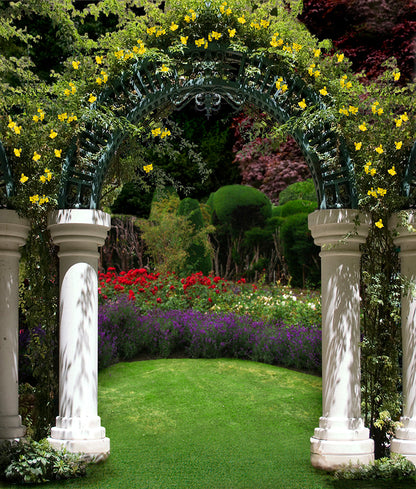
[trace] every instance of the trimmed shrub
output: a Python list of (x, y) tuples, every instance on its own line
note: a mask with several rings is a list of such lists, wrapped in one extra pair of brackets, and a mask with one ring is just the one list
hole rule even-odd
[(292, 279), (292, 285), (297, 287), (316, 286), (320, 283), (320, 272), (319, 249), (315, 244), (308, 228), (308, 214), (304, 213), (298, 213), (287, 217), (281, 227), (281, 238), (283, 245), (283, 250), (288, 269)]
[(307, 179), (307, 180), (299, 182), (294, 183), (290, 185), (279, 194), (279, 205), (283, 205), (289, 201), (298, 200), (304, 200), (312, 202), (317, 202), (317, 197), (315, 187), (312, 179)]
[(304, 213), (308, 214), (311, 213), (317, 209), (317, 202), (313, 202), (304, 200), (296, 199), (298, 200), (293, 200), (288, 202), (283, 205), (278, 206), (273, 208), (273, 216), (287, 217), (288, 216), (300, 213)]

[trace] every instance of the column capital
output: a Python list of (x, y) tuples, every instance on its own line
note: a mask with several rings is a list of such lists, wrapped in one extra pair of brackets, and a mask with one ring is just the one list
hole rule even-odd
[(55, 244), (60, 246), (61, 250), (70, 248), (71, 249), (76, 248), (81, 250), (90, 248), (94, 249), (98, 246), (103, 246), (108, 231), (111, 227), (111, 216), (103, 211), (88, 209), (61, 209), (50, 213), (48, 221), (48, 226)]
[(321, 246), (323, 251), (328, 251), (332, 249), (338, 250), (349, 249), (358, 249), (360, 244), (365, 242), (369, 231), (370, 223), (370, 219), (369, 215), (356, 209), (326, 209), (315, 211), (308, 216), (308, 225), (316, 245)]
[(17, 250), (19, 247), (24, 245), (26, 241), (30, 227), (30, 223), (28, 219), (20, 217), (16, 211), (8, 209), (0, 209), (0, 249), (5, 250)]
[(394, 233), (394, 243), (401, 248), (401, 252), (416, 250), (416, 210), (410, 208), (409, 210), (403, 211), (393, 214), (389, 222), (389, 227)]

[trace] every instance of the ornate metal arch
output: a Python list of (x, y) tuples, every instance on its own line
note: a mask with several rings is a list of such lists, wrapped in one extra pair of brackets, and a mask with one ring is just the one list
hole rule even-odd
[(410, 207), (416, 207), (416, 149), (416, 141), (415, 141), (411, 150), (403, 181), (403, 193), (410, 201)]
[[(185, 54), (177, 57), (175, 65), (166, 74), (160, 71), (161, 64), (147, 58), (134, 65), (100, 95), (94, 105), (110, 108), (134, 124), (154, 111), (164, 109), (172, 110), (179, 109), (194, 99), (201, 104), (203, 97), (210, 99), (208, 103), (218, 103), (222, 98), (235, 108), (241, 107), (245, 104), (251, 104), (268, 113), (280, 123), (284, 123), (297, 115), (297, 102), (304, 97), (307, 104), (325, 108), (319, 96), (306, 85), (285, 60), (269, 58), (230, 50), (218, 45), (210, 44), (208, 49), (187, 48)], [(104, 177), (113, 156), (124, 137), (123, 132), (97, 122), (92, 124), (77, 137), (66, 156), (62, 175), (59, 202), (60, 208), (98, 208)], [(357, 208), (357, 196), (353, 166), (345, 144), (336, 132), (332, 120), (322, 120), (318, 125), (293, 131), (293, 135), (305, 156), (313, 178), (321, 208)], [(286, 92), (276, 87), (276, 83), (281, 77), (287, 86)]]
[[(0, 188), (2, 188), (1, 195), (5, 196), (7, 200), (14, 194), (14, 185), (13, 178), (11, 170), (5, 150), (1, 141), (0, 142)], [(0, 207), (7, 204), (6, 203), (0, 202)]]

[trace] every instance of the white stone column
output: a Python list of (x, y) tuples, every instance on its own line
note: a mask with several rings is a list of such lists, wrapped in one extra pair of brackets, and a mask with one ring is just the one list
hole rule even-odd
[[(309, 215), (308, 223), (315, 243), (321, 247), (322, 331), (322, 381), (323, 385), (322, 416), (311, 440), (311, 462), (314, 467), (326, 470), (334, 470), (345, 464), (364, 464), (374, 460), (374, 442), (369, 437), (369, 430), (365, 428), (361, 417), (360, 328), (360, 244), (365, 242), (369, 228), (369, 217), (351, 209), (330, 209), (316, 211)], [(358, 226), (355, 222), (358, 217), (360, 221)]]
[(416, 211), (409, 211), (406, 222), (401, 223), (399, 216), (393, 216), (390, 225), (392, 229), (397, 228), (397, 236), (394, 240), (395, 244), (400, 247), (400, 259), (401, 275), (413, 285), (413, 287), (405, 288), (402, 293), (401, 306), (402, 345), (403, 355), (402, 363), (403, 403), (403, 415), (400, 420), (402, 424), (401, 428), (397, 429), (391, 444), (391, 452), (403, 455), (416, 465), (416, 295), (414, 287), (416, 283)]
[(55, 244), (59, 246), (60, 280), (60, 305), (59, 370), (59, 415), (56, 419), (56, 425), (51, 431), (50, 443), (55, 447), (64, 447), (71, 452), (83, 452), (86, 458), (100, 460), (108, 456), (110, 449), (110, 440), (105, 435), (105, 428), (101, 426), (101, 420), (97, 413), (98, 361), (98, 246), (102, 246), (111, 225), (110, 216), (104, 212), (86, 209), (56, 210), (50, 217), (48, 226)]
[(19, 293), (18, 289), (19, 281), (19, 263), (20, 255), (19, 248), (25, 244), (29, 229), (29, 223), (26, 219), (20, 218), (14, 210), (0, 209), (0, 216), (0, 354), (0, 440), (21, 438), (25, 435), (26, 429), (23, 425), (19, 414), (18, 391), (18, 338), (19, 332), (18, 319)]

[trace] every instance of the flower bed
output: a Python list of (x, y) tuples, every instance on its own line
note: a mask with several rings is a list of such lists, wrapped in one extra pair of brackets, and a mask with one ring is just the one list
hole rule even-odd
[(99, 273), (99, 301), (101, 305), (117, 300), (122, 297), (127, 297), (137, 305), (141, 311), (150, 311), (156, 308), (160, 310), (181, 310), (192, 309), (200, 311), (225, 312), (235, 313), (242, 316), (247, 315), (255, 319), (261, 319), (267, 321), (284, 321), (289, 324), (303, 323), (307, 325), (321, 324), (320, 296), (314, 291), (296, 291), (290, 288), (277, 285), (273, 286), (261, 286), (246, 283), (245, 279), (241, 279), (235, 283), (226, 280), (218, 276), (211, 275), (205, 276), (201, 273), (195, 273), (185, 278), (180, 278), (174, 273), (169, 273), (164, 276), (158, 273), (150, 273), (144, 268), (131, 270), (117, 274), (114, 268), (109, 268), (106, 273)]
[(209, 358), (228, 357), (245, 359), (295, 368), (319, 372), (321, 365), (321, 332), (318, 326), (297, 324), (292, 326), (281, 321), (273, 323), (261, 320), (254, 320), (249, 316), (241, 316), (230, 313), (206, 312), (191, 310), (173, 310), (167, 311), (156, 309), (142, 314), (137, 304), (126, 296), (116, 301), (100, 305), (99, 316), (99, 367), (103, 368), (120, 360), (130, 360), (144, 353), (155, 356), (168, 357), (173, 354), (184, 354), (193, 358)]

